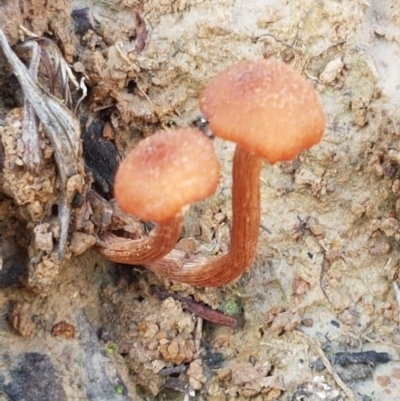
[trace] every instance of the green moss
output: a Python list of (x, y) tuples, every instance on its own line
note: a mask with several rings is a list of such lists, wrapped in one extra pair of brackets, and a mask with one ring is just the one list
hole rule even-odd
[(115, 350), (116, 350), (117, 346), (115, 343), (111, 343), (106, 346), (105, 351), (108, 356), (112, 355)]
[(123, 392), (123, 387), (119, 385), (115, 385), (114, 389), (116, 394), (121, 394), (122, 396)]
[(237, 299), (236, 299), (233, 298), (223, 302), (221, 306), (222, 311), (228, 315), (231, 316), (240, 314), (242, 312), (242, 308), (240, 304)]

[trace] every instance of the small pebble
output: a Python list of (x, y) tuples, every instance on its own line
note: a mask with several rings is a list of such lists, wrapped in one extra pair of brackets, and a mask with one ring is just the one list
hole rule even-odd
[(216, 374), (217, 374), (218, 379), (222, 381), (227, 381), (231, 379), (232, 373), (231, 369), (227, 368), (222, 368), (218, 370), (217, 370)]
[(400, 380), (400, 368), (393, 368), (392, 371), (392, 376), (396, 379)]
[(306, 318), (301, 321), (301, 324), (306, 327), (313, 327), (313, 319), (311, 318)]
[(390, 378), (387, 376), (377, 376), (376, 379), (377, 382), (380, 386), (385, 387), (389, 385), (390, 383)]

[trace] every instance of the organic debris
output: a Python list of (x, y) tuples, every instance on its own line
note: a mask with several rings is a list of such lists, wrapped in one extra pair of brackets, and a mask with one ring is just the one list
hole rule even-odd
[(183, 308), (191, 312), (205, 320), (216, 324), (228, 326), (234, 329), (238, 328), (238, 320), (235, 318), (216, 311), (205, 305), (192, 300), (173, 293), (157, 292), (156, 291), (156, 295), (159, 299), (164, 300), (170, 297), (182, 303)]
[[(17, 57), (9, 46), (7, 39), (2, 30), (0, 30), (0, 44), (7, 59), (22, 87), (26, 97), (38, 116), (44, 128), (44, 132), (50, 141), (54, 152), (61, 192), (58, 198), (60, 232), (59, 237), (59, 246), (57, 252), (57, 260), (61, 260), (64, 255), (71, 214), (71, 203), (75, 195), (82, 192), (84, 170), (80, 153), (80, 127), (77, 119), (58, 99), (50, 95), (45, 91)], [(36, 58), (37, 49), (33, 53)], [(36, 161), (36, 155), (32, 158)]]
[(384, 352), (368, 351), (362, 352), (339, 352), (335, 353), (333, 361), (334, 364), (339, 364), (343, 366), (354, 364), (365, 364), (373, 367), (381, 363), (388, 363), (391, 359), (388, 353)]
[[(16, 400), (40, 390), (40, 401), (83, 399), (90, 393), (95, 401), (131, 400), (168, 397), (171, 392), (162, 386), (167, 379), (179, 379), (181, 387), (189, 385), (187, 370), (193, 362), (193, 383), (201, 388), (197, 397), (212, 401), (245, 400), (238, 390), (258, 389), (252, 384), (235, 385), (232, 379), (233, 368), (239, 363), (271, 363), (267, 377), (282, 376), (286, 390), (262, 388), (253, 401), (273, 399), (329, 401), (364, 399), (398, 401), (400, 381), (397, 356), (400, 344), (398, 271), (400, 230), (400, 173), (398, 64), (399, 44), (399, 4), (394, 0), (371, 2), (360, 0), (318, 2), (305, 0), (292, 7), (273, 1), (186, 0), (177, 2), (119, 0), (99, 2), (60, 0), (35, 1), (0, 1), (0, 25), (14, 50), (27, 67), (35, 59), (28, 48), (22, 54), (24, 37), (20, 24), (55, 43), (76, 77), (85, 77), (89, 95), (78, 108), (82, 131), (99, 147), (106, 143), (111, 152), (94, 153), (97, 177), (85, 177), (85, 189), (74, 198), (63, 263), (54, 263), (60, 231), (58, 200), (63, 190), (59, 185), (53, 146), (39, 121), (37, 129), (41, 159), (40, 180), (27, 170), (21, 144), (29, 146), (21, 134), (24, 111), (23, 92), (2, 53), (1, 67), (0, 129), (2, 142), (0, 146), (0, 287), (0, 392)], [(188, 127), (199, 114), (196, 99), (210, 78), (239, 60), (282, 60), (301, 73), (320, 95), (327, 115), (327, 130), (322, 142), (293, 161), (261, 168), (261, 212), (263, 227), (251, 270), (233, 285), (201, 289), (158, 277), (145, 269), (109, 264), (92, 251), (67, 259), (91, 244), (99, 229), (133, 240), (149, 234), (153, 226), (122, 214), (111, 200), (113, 172), (121, 157), (144, 138), (163, 127)], [(180, 252), (217, 257), (229, 250), (232, 217), (230, 188), (233, 145), (215, 138), (213, 142), (222, 168), (220, 185), (214, 197), (192, 207), (185, 217)], [(246, 322), (240, 330), (213, 324), (201, 325), (202, 319), (182, 309), (182, 303), (170, 299), (166, 306), (153, 296), (155, 289), (175, 293), (229, 314), (223, 303), (239, 299)], [(391, 361), (373, 367), (367, 364), (333, 365), (335, 352), (357, 353), (370, 350), (390, 355)], [(76, 338), (51, 337), (51, 327), (62, 320), (75, 326)], [(269, 325), (289, 310), (288, 324), (303, 316), (302, 324), (290, 332), (278, 325), (275, 337)], [(37, 81), (50, 90), (50, 74), (40, 60)], [(261, 320), (265, 313), (274, 304), (281, 308), (268, 325)], [(65, 95), (55, 74), (55, 95), (64, 105)], [(74, 106), (82, 93), (69, 81)], [(40, 297), (21, 285), (34, 283)], [(88, 128), (93, 120), (98, 124), (95, 137)], [(26, 187), (28, 203), (20, 205), (15, 198), (23, 198)], [(158, 374), (164, 369), (176, 369), (172, 376)], [(71, 9), (86, 9), (74, 15), (77, 25), (71, 19)], [(43, 48), (37, 40), (29, 39), (29, 46)], [(89, 319), (79, 319), (76, 313), (85, 311)], [(200, 116), (198, 123), (211, 135)], [(140, 28), (137, 13), (146, 21)], [(12, 310), (16, 329), (11, 323)]]

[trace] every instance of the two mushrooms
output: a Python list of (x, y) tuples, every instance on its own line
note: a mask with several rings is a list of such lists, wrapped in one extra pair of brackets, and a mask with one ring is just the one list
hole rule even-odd
[(212, 195), (216, 189), (219, 178), (219, 164), (216, 158), (211, 141), (199, 131), (191, 128), (158, 132), (140, 142), (121, 163), (116, 175), (114, 188), (116, 201), (122, 210), (139, 218), (156, 222), (156, 228), (146, 237), (136, 241), (107, 234), (100, 238), (96, 250), (110, 260), (121, 263), (142, 265), (162, 276), (199, 287), (220, 286), (229, 283), (249, 269), (255, 254), (258, 240), (260, 220), (260, 171), (263, 158), (271, 164), (281, 161), (288, 161), (320, 141), (325, 128), (325, 118), (318, 95), (309, 83), (298, 73), (284, 63), (270, 60), (256, 61), (243, 61), (227, 69), (212, 79), (200, 96), (199, 105), (214, 135), (236, 143), (232, 172), (232, 221), (230, 250), (224, 255), (212, 258), (205, 258), (189, 254), (173, 249), (179, 237), (182, 223), (182, 211), (187, 205)]

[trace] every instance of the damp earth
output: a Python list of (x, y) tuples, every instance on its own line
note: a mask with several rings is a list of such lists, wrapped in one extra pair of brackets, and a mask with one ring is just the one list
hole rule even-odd
[[(245, 0), (42, 0), (4, 1), (0, 4), (0, 27), (17, 57), (34, 70), (34, 51), (41, 57), (35, 80), (62, 100), (63, 118), (56, 135), (48, 135), (48, 126), (41, 116), (37, 119), (24, 96), (26, 90), (18, 80), (4, 50), (0, 53), (0, 262), (0, 400), (208, 400), (212, 401), (255, 400), (317, 401), (322, 400), (398, 400), (400, 392), (400, 124), (399, 105), (400, 4), (393, 0), (305, 1)], [(264, 164), (261, 176), (261, 224), (257, 253), (250, 270), (235, 282), (222, 287), (199, 289), (163, 278), (139, 267), (109, 263), (92, 249), (99, 231), (111, 227), (137, 239), (154, 228), (120, 212), (112, 200), (112, 181), (116, 166), (132, 146), (161, 128), (196, 126), (211, 135), (198, 107), (198, 94), (215, 74), (242, 59), (281, 59), (300, 72), (318, 91), (326, 114), (326, 131), (321, 143), (287, 163)], [(222, 170), (219, 186), (214, 196), (192, 206), (186, 214), (178, 249), (211, 257), (229, 250), (231, 211), (231, 169), (234, 144), (213, 139)], [(74, 146), (72, 133), (64, 128), (77, 117), (82, 133)], [(26, 134), (27, 124), (38, 121), (36, 151)], [(222, 314), (213, 321), (207, 321), (211, 309)], [(49, 125), (56, 113), (47, 102)], [(64, 141), (66, 152), (57, 151), (57, 141)], [(68, 179), (63, 179), (63, 168), (71, 168)]]

